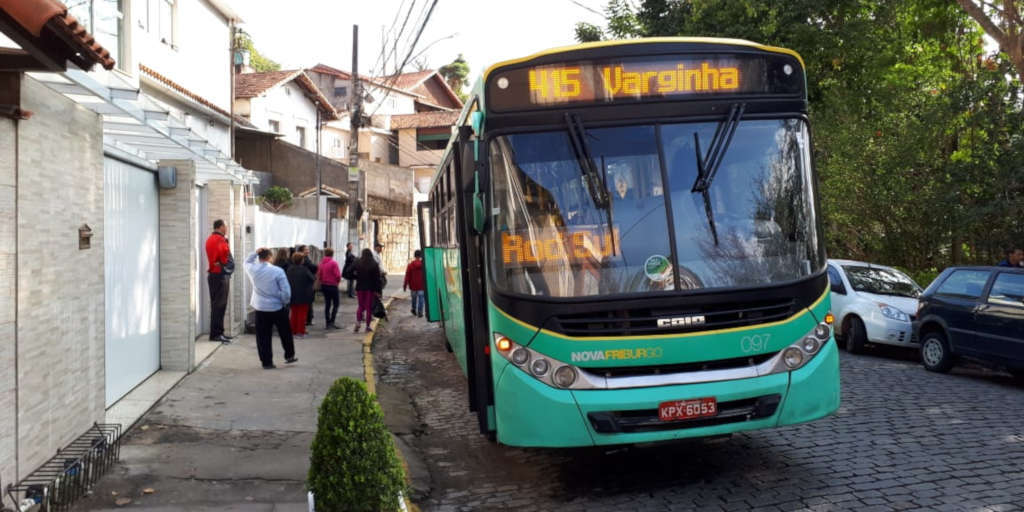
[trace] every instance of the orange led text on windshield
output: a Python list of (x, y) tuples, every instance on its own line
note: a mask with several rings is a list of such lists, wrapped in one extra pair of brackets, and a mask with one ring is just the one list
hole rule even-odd
[(571, 233), (560, 233), (554, 237), (535, 239), (518, 235), (501, 233), (503, 262), (507, 265), (518, 265), (528, 263), (561, 262), (589, 258), (606, 258), (612, 256), (612, 249), (620, 246), (618, 229), (613, 230), (615, 241), (613, 246), (611, 234), (600, 235), (587, 231), (578, 231)]

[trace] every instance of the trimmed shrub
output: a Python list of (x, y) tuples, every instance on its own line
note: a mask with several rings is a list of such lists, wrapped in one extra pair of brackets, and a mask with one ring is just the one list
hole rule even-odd
[(261, 198), (263, 205), (274, 212), (278, 212), (283, 209), (289, 207), (292, 203), (293, 196), (290, 190), (284, 187), (276, 186), (272, 186), (265, 191)]
[(314, 495), (316, 511), (321, 512), (348, 511), (399, 511), (398, 493), (406, 491), (404, 471), (390, 434), (383, 421), (383, 412), (373, 396), (369, 394), (363, 382), (344, 377), (335, 381), (319, 408), (318, 427), (312, 443), (311, 465), (307, 485)]

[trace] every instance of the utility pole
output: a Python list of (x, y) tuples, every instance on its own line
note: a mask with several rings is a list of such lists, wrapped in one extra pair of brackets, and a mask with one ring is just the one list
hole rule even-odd
[(350, 115), (349, 165), (348, 180), (349, 243), (353, 243), (356, 253), (361, 250), (358, 241), (358, 228), (360, 220), (357, 216), (357, 206), (360, 198), (359, 191), (358, 145), (362, 106), (362, 94), (358, 71), (358, 25), (353, 25), (352, 66), (351, 72), (352, 82), (352, 97)]
[[(319, 101), (315, 101), (316, 111), (316, 157), (315, 164), (317, 181), (316, 196), (317, 220), (321, 220), (321, 203), (322, 181), (322, 174), (320, 158), (321, 148), (321, 105)], [(325, 209), (323, 218), (326, 225), (322, 248), (326, 250), (328, 241), (330, 229), (330, 219)]]

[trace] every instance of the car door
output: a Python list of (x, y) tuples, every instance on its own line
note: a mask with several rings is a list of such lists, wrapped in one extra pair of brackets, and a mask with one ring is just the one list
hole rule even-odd
[(951, 272), (937, 289), (931, 300), (931, 312), (946, 321), (952, 352), (965, 355), (978, 355), (974, 316), (976, 307), (980, 301), (992, 272), (985, 269), (961, 269)]
[(833, 264), (828, 264), (827, 269), (831, 290), (831, 294), (832, 310), (836, 317), (835, 325), (842, 325), (843, 318), (847, 311), (848, 305), (850, 300), (847, 288), (844, 283), (839, 270)]
[(1011, 272), (998, 272), (985, 301), (979, 303), (975, 309), (975, 315), (978, 351), (993, 360), (1006, 364), (1014, 363), (1024, 359), (1024, 309), (1024, 274)]

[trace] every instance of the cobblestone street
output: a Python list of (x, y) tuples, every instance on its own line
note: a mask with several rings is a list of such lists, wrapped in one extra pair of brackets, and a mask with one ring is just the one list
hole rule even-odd
[(408, 315), (408, 302), (398, 301), (391, 310), (391, 322), (381, 328), (374, 343), (380, 391), (389, 423), (409, 454), (417, 484), (413, 499), (422, 509), (434, 511), (508, 509), (576, 511), (629, 510), (1023, 510), (1024, 483), (1024, 388), (1005, 375), (971, 367), (955, 369), (949, 376), (925, 372), (912, 352), (872, 346), (866, 355), (841, 354), (842, 406), (835, 416), (806, 425), (738, 434), (727, 440), (709, 441), (693, 440), (670, 444), (617, 449), (521, 449), (493, 444), (478, 433), (475, 415), (467, 410), (466, 383), (452, 355), (446, 351), (441, 327)]

